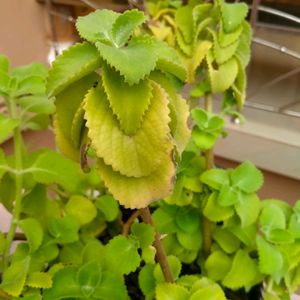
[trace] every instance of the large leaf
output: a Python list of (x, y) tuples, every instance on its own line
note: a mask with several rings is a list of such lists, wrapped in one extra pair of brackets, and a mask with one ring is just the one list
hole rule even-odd
[(43, 238), (43, 230), (41, 225), (36, 219), (32, 218), (26, 218), (28, 219), (21, 220), (19, 223), (20, 228), (21, 228), (25, 235), (28, 241), (30, 249), (31, 252), (35, 252), (40, 246), (42, 242)]
[(120, 124), (121, 129), (128, 135), (133, 135), (141, 127), (144, 116), (149, 106), (152, 95), (151, 91), (152, 87), (149, 80), (141, 80), (138, 84), (130, 86), (124, 80), (116, 71), (105, 66), (103, 66), (102, 71), (103, 85), (112, 110), (116, 116)]
[(100, 58), (99, 54), (97, 50), (93, 45), (86, 43), (80, 43), (70, 47), (66, 50), (53, 62), (52, 67), (49, 72), (47, 84), (47, 89), (49, 94), (53, 96), (57, 95), (60, 92), (66, 87), (72, 83), (76, 81), (97, 69), (100, 65)]
[(110, 240), (110, 241), (105, 248), (105, 257), (106, 265), (107, 269), (111, 270), (113, 273), (122, 275), (124, 274), (128, 274), (136, 270), (139, 265), (141, 260), (139, 255), (137, 251), (137, 247), (133, 241), (123, 236), (119, 235)]
[(156, 295), (155, 299), (160, 300), (188, 300), (189, 298), (189, 294), (188, 290), (184, 287), (176, 284), (174, 283), (160, 283), (156, 288)]
[(67, 190), (72, 192), (76, 190), (79, 185), (81, 177), (81, 173), (79, 167), (75, 163), (64, 157), (59, 154), (52, 151), (48, 151), (41, 155), (40, 155), (31, 168), (34, 178), (37, 182), (49, 184), (50, 183), (56, 183), (62, 186)]
[(246, 250), (239, 250), (236, 254), (233, 260), (232, 266), (229, 272), (226, 276), (223, 281), (224, 286), (232, 289), (236, 289), (248, 286), (252, 284), (255, 279), (259, 277), (258, 267), (255, 261), (251, 258)]
[(99, 42), (95, 43), (99, 51), (101, 56), (110, 66), (115, 68), (124, 78), (127, 83), (131, 85), (136, 84), (147, 75), (155, 68), (158, 57), (155, 51), (155, 43), (151, 38), (147, 37), (138, 37), (134, 38), (129, 42), (127, 47), (122, 47), (118, 48)]
[(2, 143), (8, 138), (12, 135), (14, 128), (16, 128), (18, 126), (19, 122), (19, 120), (11, 118), (2, 114), (0, 114), (0, 129), (1, 127), (0, 136), (0, 144)]
[(125, 12), (117, 18), (113, 25), (112, 30), (112, 37), (114, 41), (115, 44), (119, 47), (120, 47), (124, 46), (132, 34), (134, 30), (146, 20), (144, 13), (142, 11), (134, 10), (130, 10)]
[(231, 177), (233, 184), (233, 185), (238, 187), (243, 191), (247, 193), (253, 193), (255, 192), (262, 186), (263, 182), (263, 176), (261, 172), (250, 162), (247, 161), (238, 166), (238, 167), (231, 172)]
[(140, 129), (132, 136), (125, 135), (119, 128), (116, 118), (113, 116), (109, 107), (109, 103), (103, 89), (98, 84), (98, 87), (90, 91), (86, 98), (85, 111), (86, 124), (89, 129), (88, 134), (95, 149), (98, 157), (102, 157), (106, 165), (111, 165), (113, 170), (117, 171), (124, 175), (129, 176), (139, 177), (148, 175), (156, 169), (169, 152), (168, 150), (172, 143), (169, 136), (169, 115), (167, 94), (154, 82), (152, 84), (153, 91), (153, 95), (149, 109), (144, 118), (144, 121)]
[(113, 24), (120, 14), (117, 13), (110, 10), (102, 9), (104, 10), (98, 10), (86, 16), (77, 18), (76, 27), (81, 37), (91, 42), (102, 41), (111, 41), (112, 37), (111, 33)]
[(278, 249), (266, 241), (262, 237), (258, 235), (256, 239), (258, 251), (259, 259), (259, 267), (260, 271), (264, 274), (273, 275), (280, 271), (283, 266), (284, 261), (282, 255)]
[(4, 271), (2, 281), (0, 285), (0, 288), (10, 295), (17, 297), (21, 294), (26, 278), (29, 267), (30, 260), (29, 257), (24, 258), (26, 259), (20, 260), (12, 264)]
[(173, 185), (173, 178), (175, 174), (175, 169), (169, 153), (165, 158), (162, 164), (148, 176), (137, 178), (125, 176), (115, 171), (109, 166), (107, 166), (100, 158), (98, 161), (98, 169), (106, 185), (115, 198), (124, 206), (130, 208), (144, 208), (152, 202), (165, 197), (170, 193)]

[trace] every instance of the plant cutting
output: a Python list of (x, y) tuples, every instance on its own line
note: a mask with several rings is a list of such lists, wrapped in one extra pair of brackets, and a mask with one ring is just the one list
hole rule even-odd
[[(224, 114), (239, 116), (245, 96), (245, 67), (249, 58), (249, 27), (244, 20), (248, 10), (242, 3), (228, 4), (220, 0), (212, 3), (191, 3), (182, 6), (172, 2), (149, 2), (150, 21), (145, 26), (146, 17), (141, 11), (133, 10), (121, 14), (106, 10), (97, 11), (77, 20), (76, 27), (84, 42), (73, 45), (55, 60), (47, 76), (44, 68), (36, 64), (10, 71), (7, 57), (0, 58), (0, 91), (8, 108), (7, 113), (1, 115), (1, 128), (6, 128), (3, 140), (12, 133), (15, 146), (14, 156), (0, 155), (1, 202), (13, 216), (8, 233), (0, 233), (1, 274), (0, 295), (3, 299), (101, 299), (105, 300), (150, 299), (164, 300), (169, 299), (260, 299), (259, 293), (263, 299), (289, 299), (299, 284), (299, 203), (292, 207), (280, 200), (260, 201), (256, 193), (263, 183), (262, 173), (247, 161), (231, 171), (214, 167), (213, 147), (218, 138), (225, 135)], [(48, 149), (28, 154), (20, 132), (30, 124), (30, 120), (52, 113), (55, 106), (54, 129), (59, 150), (64, 156)], [(179, 93), (186, 81), (193, 86), (189, 106), (195, 107), (194, 97), (204, 96), (206, 110), (195, 108), (190, 113), (188, 105)], [(213, 111), (213, 95), (222, 92), (224, 98), (223, 112), (217, 116)], [(192, 131), (186, 126), (189, 117), (194, 121)], [(15, 250), (11, 247), (13, 240), (21, 239)], [(25, 103), (30, 107), (34, 103), (40, 104), (37, 109), (28, 108)]]

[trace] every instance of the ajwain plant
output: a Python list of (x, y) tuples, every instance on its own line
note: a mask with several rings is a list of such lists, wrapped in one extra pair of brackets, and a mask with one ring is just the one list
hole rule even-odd
[[(8, 59), (0, 55), (0, 94), (8, 108), (0, 114), (0, 143), (12, 135), (14, 143), (14, 153), (10, 155), (0, 151), (0, 202), (12, 215), (9, 232), (0, 232), (0, 297), (4, 299), (50, 300), (63, 299), (98, 299), (107, 300), (152, 299), (163, 300), (232, 299), (264, 299), (268, 300), (289, 299), (300, 283), (299, 267), (300, 239), (299, 202), (292, 208), (283, 201), (272, 199), (261, 201), (256, 193), (263, 184), (262, 173), (250, 162), (245, 162), (234, 169), (225, 170), (216, 167), (213, 158), (213, 147), (219, 137), (226, 136), (224, 114), (241, 117), (246, 85), (245, 68), (249, 60), (250, 29), (245, 20), (248, 8), (242, 3), (227, 4), (223, 0), (209, 1), (191, 1), (185, 4), (175, 1), (147, 2), (148, 20), (142, 11), (130, 10), (122, 14), (106, 10), (99, 10), (77, 20), (76, 27), (83, 41), (72, 46), (56, 59), (48, 73), (43, 66), (36, 64), (10, 70)], [(28, 128), (37, 130), (49, 126), (49, 116), (53, 113), (53, 122), (57, 146), (64, 155), (49, 149), (30, 152), (22, 138), (22, 130)], [(222, 112), (217, 115), (213, 110), (213, 98), (217, 94), (223, 98)], [(186, 82), (192, 88), (187, 102), (180, 94)], [(196, 108), (200, 96), (205, 98), (205, 109)]]

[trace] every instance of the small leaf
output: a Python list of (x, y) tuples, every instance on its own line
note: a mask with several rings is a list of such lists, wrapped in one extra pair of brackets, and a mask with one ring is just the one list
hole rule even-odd
[(12, 135), (13, 131), (19, 124), (19, 120), (8, 117), (2, 114), (0, 114), (0, 129), (1, 127), (0, 136), (0, 144), (2, 143)]
[(62, 246), (60, 250), (59, 257), (60, 262), (66, 265), (81, 265), (82, 263), (82, 256), (83, 248), (84, 248), (81, 242), (80, 241), (76, 241), (78, 242), (70, 243), (66, 244)]
[(243, 191), (247, 193), (253, 193), (257, 191), (262, 186), (263, 182), (263, 176), (261, 172), (250, 162), (244, 162), (231, 172), (231, 177), (233, 184), (233, 185), (238, 187)]
[[(167, 258), (168, 263), (170, 267), (170, 270), (173, 276), (174, 280), (176, 280), (179, 276), (181, 269), (181, 264), (180, 259), (173, 255), (169, 255)], [(165, 280), (161, 267), (159, 263), (157, 263), (154, 269), (154, 276), (157, 282), (164, 282)]]
[(115, 21), (119, 16), (121, 15), (113, 11), (105, 9), (101, 9), (89, 14), (89, 15), (83, 17), (79, 17), (76, 22), (76, 27), (78, 32), (81, 37), (91, 42), (102, 41), (109, 41), (112, 39), (111, 35), (112, 27)]
[(82, 43), (80, 44), (76, 44), (70, 47), (66, 50), (53, 62), (52, 67), (49, 72), (47, 84), (47, 90), (50, 96), (54, 96), (56, 95), (69, 85), (97, 69), (100, 65), (100, 57), (97, 50), (93, 45), (86, 43)]
[(20, 81), (28, 77), (35, 76), (37, 76), (45, 79), (47, 75), (47, 68), (44, 64), (38, 63), (32, 63), (30, 64), (15, 68), (12, 70), (11, 75), (15, 77)]
[[(1, 179), (6, 172), (6, 161), (4, 152), (1, 148), (0, 151), (0, 181)], [(0, 186), (0, 191), (1, 191), (1, 187)], [(1, 196), (0, 197), (0, 202), (1, 200)], [(0, 193), (1, 195), (1, 192)]]
[(28, 241), (31, 253), (36, 251), (40, 246), (42, 242), (43, 238), (43, 230), (41, 224), (36, 219), (32, 218), (28, 218), (20, 221), (19, 224), (20, 227), (24, 233)]
[(226, 300), (226, 298), (224, 292), (220, 286), (214, 283), (215, 284), (208, 285), (201, 288), (194, 292), (189, 299), (190, 300), (206, 299), (215, 300)]
[(138, 278), (139, 286), (145, 297), (153, 292), (154, 292), (156, 285), (155, 279), (153, 274), (154, 270), (154, 265), (148, 264), (146, 264), (141, 270), (139, 273)]
[(155, 44), (150, 38), (142, 37), (133, 38), (129, 43), (127, 47), (116, 48), (100, 42), (97, 42), (96, 45), (102, 58), (112, 67), (119, 71), (129, 85), (137, 84), (140, 80), (145, 78), (145, 76), (149, 75), (151, 71), (155, 69), (156, 63), (158, 58), (155, 52)]
[(105, 255), (106, 265), (108, 269), (118, 274), (128, 274), (136, 270), (140, 263), (140, 257), (137, 251), (137, 247), (135, 246), (134, 242), (130, 240), (123, 236), (119, 235), (110, 240), (110, 242), (106, 245), (105, 250)]
[(77, 273), (77, 281), (80, 286), (81, 291), (83, 295), (87, 298), (90, 298), (95, 291), (96, 288), (100, 285), (102, 277), (102, 272), (100, 263), (95, 260), (87, 263), (80, 267)]
[(217, 200), (220, 205), (225, 207), (233, 205), (239, 202), (242, 196), (242, 194), (237, 188), (227, 185), (223, 185), (218, 196)]
[(203, 239), (201, 233), (201, 231), (200, 230), (195, 232), (189, 233), (182, 231), (178, 231), (176, 235), (178, 241), (185, 249), (193, 251), (199, 250), (201, 248)]
[(139, 241), (140, 246), (142, 249), (150, 246), (154, 242), (155, 234), (154, 228), (151, 225), (143, 223), (134, 223), (131, 228), (132, 235)]
[(157, 285), (155, 295), (155, 299), (160, 300), (186, 300), (190, 299), (188, 290), (182, 286), (178, 285), (174, 283), (159, 283), (161, 284)]
[(65, 218), (51, 218), (48, 223), (48, 229), (50, 233), (55, 239), (56, 242), (59, 243), (65, 244), (66, 243), (70, 243), (74, 242), (78, 240), (78, 235), (79, 225), (77, 221), (74, 217), (68, 216), (63, 217)]
[(75, 189), (79, 186), (81, 174), (80, 170), (77, 164), (57, 153), (49, 150), (42, 154), (38, 158), (35, 162), (32, 167), (32, 171), (34, 178), (37, 182), (49, 184), (50, 183), (57, 183), (64, 187), (66, 190), (71, 192), (77, 190)]
[(175, 16), (175, 20), (178, 30), (182, 33), (185, 44), (191, 44), (193, 39), (193, 30), (194, 28), (192, 12), (193, 14), (193, 7), (191, 6), (182, 6), (176, 10)]
[(220, 169), (212, 169), (202, 173), (202, 174), (200, 178), (202, 182), (206, 184), (212, 188), (218, 190), (220, 190), (223, 185), (229, 185), (229, 178), (228, 173), (226, 170)]
[(261, 236), (257, 235), (256, 240), (258, 250), (259, 258), (259, 269), (263, 274), (274, 275), (278, 272), (280, 271), (283, 266), (284, 261), (282, 255), (278, 249), (266, 241)]
[(119, 206), (117, 201), (110, 195), (103, 195), (96, 199), (95, 204), (96, 207), (104, 214), (105, 218), (108, 222), (111, 222), (118, 218), (119, 212)]
[(29, 274), (26, 281), (26, 285), (30, 287), (36, 288), (40, 288), (47, 289), (52, 287), (52, 280), (51, 276), (47, 273), (41, 272), (34, 272)]
[(9, 69), (9, 65), (10, 65), (8, 58), (8, 57), (2, 54), (0, 54), (0, 71), (2, 71), (6, 73), (8, 73)]
[(266, 236), (267, 240), (276, 244), (287, 244), (292, 243), (294, 242), (294, 238), (291, 233), (287, 230), (275, 228), (268, 231), (266, 232)]
[(250, 48), (252, 37), (252, 31), (250, 26), (248, 22), (244, 21), (242, 25), (243, 26), (243, 30), (241, 35), (239, 45), (236, 54), (239, 58), (242, 64), (243, 68), (245, 68), (248, 64), (250, 60), (251, 54), (251, 48)]
[[(177, 231), (177, 226), (175, 220), (177, 212), (177, 210), (176, 206), (168, 206), (164, 207), (161, 207), (156, 210), (155, 211), (152, 216), (155, 226), (160, 233), (172, 233)], [(168, 207), (172, 208), (176, 208), (172, 210), (168, 209)]]
[(254, 260), (250, 258), (248, 252), (245, 250), (239, 250), (234, 257), (231, 269), (222, 282), (224, 286), (235, 290), (236, 289), (250, 285), (257, 277), (258, 279), (259, 273), (258, 268)]
[(22, 97), (23, 95), (34, 94), (32, 95), (41, 94), (45, 94), (46, 90), (45, 83), (45, 79), (41, 77), (37, 76), (29, 76), (31, 77), (27, 77), (19, 81), (18, 84), (17, 89), (15, 93), (16, 97)]
[(65, 207), (65, 210), (67, 214), (72, 216), (76, 218), (80, 225), (88, 224), (89, 223), (96, 217), (97, 213), (97, 211), (95, 205), (90, 200), (83, 196), (77, 195), (72, 195)]
[(181, 230), (188, 233), (193, 233), (197, 231), (200, 227), (200, 215), (197, 210), (194, 209), (190, 207), (184, 208), (186, 207), (184, 207), (180, 209), (176, 215), (176, 223)]
[(53, 279), (53, 284), (52, 288), (44, 290), (43, 297), (44, 300), (55, 300), (69, 298), (76, 298), (81, 296), (81, 292), (80, 287), (76, 280), (77, 271), (77, 267), (66, 267), (64, 268), (59, 270), (54, 274)]
[(223, 280), (224, 278), (228, 273), (231, 267), (232, 261), (232, 259), (226, 254), (222, 251), (214, 251), (207, 259), (205, 262), (205, 268), (209, 277), (210, 278), (216, 281)]
[(51, 114), (55, 111), (55, 107), (53, 102), (51, 100), (50, 101), (46, 95), (33, 95), (31, 96), (25, 96), (21, 98), (18, 102), (20, 105), (25, 111), (32, 112), (40, 114)]
[(203, 131), (198, 128), (194, 128), (192, 132), (192, 136), (193, 140), (197, 146), (198, 147), (202, 150), (206, 150), (211, 149), (214, 145), (218, 138), (218, 135), (216, 135)]
[(216, 227), (213, 233), (213, 238), (220, 246), (225, 252), (230, 254), (233, 253), (238, 250), (240, 246), (240, 242), (231, 232), (226, 229)]
[(10, 295), (17, 297), (20, 295), (23, 289), (29, 267), (30, 259), (31, 258), (27, 257), (25, 259), (17, 261), (18, 262), (13, 263), (3, 272), (3, 276), (2, 281), (0, 285), (0, 288)]
[(128, 10), (130, 11), (126, 11), (116, 19), (113, 25), (112, 30), (112, 37), (117, 47), (121, 47), (125, 45), (128, 40), (133, 33), (134, 30), (140, 25), (145, 22), (146, 18), (143, 12), (142, 11), (134, 10)]
[(283, 211), (282, 211), (280, 207), (272, 203), (267, 203), (268, 204), (263, 207), (259, 220), (262, 228), (266, 233), (272, 229), (285, 229), (286, 225), (286, 218)]

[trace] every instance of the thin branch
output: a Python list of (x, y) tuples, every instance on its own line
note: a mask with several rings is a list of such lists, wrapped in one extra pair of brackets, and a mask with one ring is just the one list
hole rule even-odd
[(141, 215), (141, 211), (139, 210), (135, 210), (137, 211), (134, 211), (128, 219), (123, 225), (122, 231), (122, 235), (127, 236), (129, 234), (130, 230), (131, 227), (135, 220)]
[[(165, 278), (166, 282), (174, 282), (173, 276), (171, 272), (170, 267), (168, 263), (164, 248), (163, 247), (160, 234), (156, 231), (155, 238), (154, 246), (156, 249), (156, 259), (157, 261), (160, 265)], [(154, 226), (152, 218), (149, 208), (150, 207), (147, 207), (140, 210), (142, 218), (145, 223), (150, 224), (153, 228)]]

